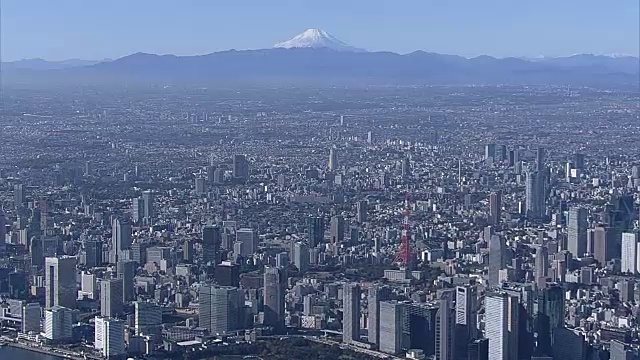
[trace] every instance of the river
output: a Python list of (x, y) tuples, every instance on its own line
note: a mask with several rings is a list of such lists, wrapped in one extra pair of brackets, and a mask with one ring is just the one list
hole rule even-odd
[(44, 354), (27, 350), (16, 348), (9, 346), (0, 347), (0, 359), (23, 360), (61, 360), (65, 358), (56, 356)]

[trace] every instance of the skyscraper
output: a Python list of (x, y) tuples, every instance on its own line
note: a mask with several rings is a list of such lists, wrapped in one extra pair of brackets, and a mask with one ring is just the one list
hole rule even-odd
[(128, 250), (131, 248), (132, 240), (132, 231), (130, 222), (125, 219), (117, 218), (112, 221), (112, 240), (110, 258), (110, 262), (115, 265), (121, 257), (124, 250)]
[(545, 163), (545, 149), (541, 147), (538, 147), (536, 151), (536, 166), (535, 170), (540, 173), (544, 173)]
[(543, 180), (543, 174), (540, 172), (528, 172), (526, 182), (526, 214), (528, 219), (533, 220), (537, 220), (543, 217), (545, 210), (544, 185)]
[(138, 224), (142, 224), (145, 216), (144, 213), (145, 206), (144, 205), (144, 200), (142, 197), (132, 198), (132, 203), (131, 216), (133, 220), (134, 223)]
[(585, 208), (577, 207), (571, 207), (569, 211), (568, 224), (568, 239), (567, 237), (568, 251), (575, 257), (582, 257), (587, 251), (587, 211)]
[(356, 204), (356, 218), (359, 223), (362, 223), (367, 221), (367, 202), (365, 201), (358, 201)]
[(343, 286), (343, 342), (347, 343), (351, 343), (354, 341), (360, 341), (360, 324), (359, 320), (360, 316), (360, 304), (361, 290), (358, 284), (348, 283)]
[(72, 309), (76, 307), (77, 286), (76, 285), (76, 257), (62, 256), (64, 257), (49, 257), (45, 259), (45, 277), (46, 289), (45, 293), (46, 297), (45, 308), (50, 309), (54, 306), (60, 306)]
[(500, 191), (496, 192), (492, 192), (490, 195), (489, 200), (490, 209), (489, 214), (489, 224), (494, 226), (499, 224), (501, 217), (501, 207), (502, 209), (501, 199), (502, 195)]
[(49, 340), (54, 342), (67, 341), (72, 339), (72, 334), (73, 314), (71, 309), (57, 305), (45, 310), (44, 333), (44, 337)]
[(143, 222), (148, 225), (152, 224), (155, 216), (154, 201), (153, 195), (151, 191), (147, 190), (142, 192), (142, 196), (144, 208), (143, 215), (144, 217)]
[(640, 233), (636, 232), (622, 232), (621, 271), (625, 273), (637, 274), (640, 270), (639, 262), (640, 258), (638, 255), (640, 248)]
[(537, 285), (539, 289), (543, 289), (546, 283), (546, 279), (548, 275), (549, 261), (549, 255), (548, 248), (543, 245), (537, 247), (536, 253), (534, 271), (535, 269), (535, 280)]
[(494, 163), (496, 150), (496, 144), (492, 143), (485, 145), (485, 154), (484, 158), (487, 165), (490, 165)]
[(219, 262), (218, 255), (219, 248), (222, 240), (221, 231), (220, 227), (216, 226), (204, 226), (202, 229), (202, 238), (203, 260), (204, 264), (210, 263), (215, 265)]
[(21, 208), (24, 204), (24, 189), (22, 184), (16, 184), (14, 187), (14, 200), (15, 208), (17, 209)]
[(454, 313), (450, 306), (449, 300), (439, 300), (439, 307), (436, 320), (436, 360), (454, 360), (455, 340)]
[(328, 170), (330, 171), (334, 171), (337, 169), (338, 165), (337, 155), (336, 150), (333, 146), (332, 148), (330, 148), (329, 158), (328, 165)]
[(100, 266), (102, 263), (102, 258), (103, 246), (101, 241), (97, 240), (89, 240), (84, 242), (85, 264), (87, 268), (92, 268)]
[(295, 242), (293, 249), (293, 253), (292, 255), (294, 264), (301, 274), (304, 274), (308, 269), (310, 261), (310, 253), (309, 248), (307, 244), (303, 242)]
[(199, 326), (207, 329), (212, 334), (222, 334), (226, 332), (238, 329), (239, 323), (240, 299), (238, 289), (234, 287), (230, 287), (210, 285), (204, 285), (200, 287), (199, 296)]
[(118, 319), (98, 317), (95, 317), (94, 348), (100, 351), (104, 357), (109, 358), (120, 356), (126, 354), (125, 341), (124, 321)]
[(499, 285), (499, 271), (505, 267), (506, 263), (505, 245), (504, 240), (501, 236), (497, 235), (491, 235), (489, 243), (489, 254), (488, 277), (489, 286), (494, 287)]
[(249, 180), (249, 164), (247, 160), (245, 155), (238, 154), (234, 154), (232, 159), (233, 161), (233, 177), (242, 181), (246, 181)]
[(485, 296), (485, 336), (489, 342), (489, 359), (494, 360), (510, 360), (518, 358), (518, 298), (502, 293), (496, 293)]
[(311, 216), (306, 219), (307, 223), (307, 229), (309, 240), (309, 248), (315, 248), (316, 246), (324, 241), (325, 223), (324, 218), (319, 216), (315, 217)]
[(284, 270), (276, 267), (266, 267), (264, 275), (264, 321), (265, 325), (272, 326), (278, 331), (282, 330), (284, 323), (285, 299), (286, 279)]
[(23, 306), (22, 311), (22, 316), (21, 331), (24, 333), (40, 333), (41, 329), (42, 309), (39, 303), (28, 303)]
[(404, 305), (395, 301), (384, 301), (380, 303), (380, 316), (379, 351), (392, 354), (399, 354), (403, 348), (403, 309)]
[(552, 352), (554, 333), (558, 328), (564, 328), (564, 316), (565, 312), (564, 299), (564, 293), (563, 288), (557, 285), (553, 285), (544, 289), (539, 292), (538, 303), (536, 318), (536, 331), (538, 335), (537, 341), (539, 353), (551, 356)]
[(613, 258), (617, 258), (619, 253), (618, 246), (615, 241), (615, 230), (610, 227), (599, 226), (594, 229), (594, 258), (601, 263), (600, 264), (604, 265)]
[(340, 246), (340, 244), (344, 242), (344, 234), (345, 230), (344, 219), (341, 215), (336, 215), (331, 218), (330, 231), (331, 239), (331, 243), (335, 246)]
[(0, 256), (4, 255), (6, 252), (6, 218), (4, 213), (2, 209), (0, 207)]
[(402, 161), (401, 166), (401, 174), (403, 178), (409, 177), (410, 176), (412, 172), (410, 160), (408, 156), (405, 156)]
[(258, 239), (257, 233), (255, 230), (248, 228), (241, 228), (236, 231), (236, 241), (242, 244), (242, 256), (248, 257), (252, 255), (256, 252)]
[(161, 333), (162, 317), (162, 308), (153, 303), (137, 301), (135, 304), (135, 335), (158, 335)]
[(372, 285), (368, 290), (368, 319), (367, 323), (368, 327), (368, 342), (374, 344), (378, 345), (380, 340), (379, 338), (380, 324), (380, 302), (388, 300), (391, 292), (389, 287), (384, 286)]
[(122, 312), (123, 304), (123, 283), (122, 279), (103, 279), (101, 282), (101, 292), (100, 296), (101, 300), (101, 316), (106, 317), (115, 317)]
[(468, 285), (466, 286), (458, 286), (456, 289), (456, 296), (455, 309), (456, 315), (455, 319), (456, 337), (456, 345), (458, 354), (462, 354), (466, 349), (468, 342), (478, 337), (478, 326), (477, 322), (479, 305), (477, 290), (477, 286)]
[(123, 302), (133, 301), (135, 297), (134, 279), (136, 271), (136, 265), (135, 261), (131, 260), (120, 260), (117, 265), (117, 277), (122, 280), (123, 292)]
[(204, 194), (205, 192), (205, 178), (203, 177), (196, 177), (195, 180), (195, 194), (199, 196)]

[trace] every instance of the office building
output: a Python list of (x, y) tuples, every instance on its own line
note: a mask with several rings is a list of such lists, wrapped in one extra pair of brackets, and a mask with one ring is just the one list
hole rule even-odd
[(546, 281), (548, 275), (549, 263), (549, 255), (548, 248), (543, 245), (537, 247), (535, 258), (534, 270), (535, 276), (535, 280), (538, 288), (542, 289), (545, 287)]
[(540, 291), (539, 292), (537, 303), (538, 302), (536, 318), (537, 348), (538, 353), (551, 356), (553, 351), (554, 332), (559, 328), (563, 328), (565, 323), (564, 320), (565, 311), (564, 292), (561, 286), (557, 285), (552, 285)]
[(240, 298), (238, 289), (233, 287), (229, 287), (209, 285), (204, 285), (200, 288), (199, 295), (199, 326), (208, 329), (211, 334), (222, 334), (239, 328), (240, 306)]
[(73, 313), (71, 309), (59, 306), (54, 306), (49, 309), (45, 310), (44, 333), (45, 338), (53, 342), (65, 342), (72, 339), (72, 335)]
[(439, 306), (436, 321), (436, 325), (435, 358), (438, 360), (455, 360), (455, 325), (454, 311), (450, 306), (449, 300), (439, 300)]
[(458, 353), (463, 353), (468, 342), (478, 337), (478, 323), (477, 323), (479, 303), (477, 288), (476, 286), (469, 285), (465, 286), (456, 286), (456, 293), (455, 312), (456, 344)]
[(535, 170), (540, 173), (544, 173), (545, 167), (545, 159), (546, 153), (544, 148), (540, 147), (538, 147), (536, 151), (536, 166)]
[(607, 227), (599, 226), (594, 229), (594, 257), (600, 264), (604, 265), (613, 258), (618, 258), (618, 252), (619, 254), (618, 246), (615, 241), (615, 231), (612, 227)]
[(495, 226), (500, 223), (501, 215), (502, 203), (501, 205), (502, 194), (499, 190), (498, 192), (492, 192), (489, 197), (489, 224)]
[(154, 303), (137, 301), (135, 304), (135, 320), (134, 318), (135, 326), (135, 334), (141, 336), (158, 335), (161, 333), (162, 321), (162, 308)]
[(247, 160), (245, 155), (238, 154), (234, 154), (232, 159), (233, 161), (233, 177), (238, 180), (245, 181), (249, 180), (249, 164)]
[(97, 285), (96, 275), (92, 273), (84, 272), (81, 275), (81, 288), (80, 297), (85, 297), (89, 299), (97, 299), (99, 295), (99, 291)]
[(394, 355), (400, 354), (403, 350), (403, 304), (393, 301), (384, 301), (380, 303), (380, 323), (379, 344), (378, 349), (382, 352)]
[(199, 196), (203, 195), (205, 192), (205, 178), (203, 177), (196, 177), (195, 180), (195, 194)]
[(248, 228), (241, 228), (236, 231), (236, 241), (241, 244), (241, 255), (244, 257), (250, 257), (256, 252), (258, 239), (257, 233), (255, 230)]
[(545, 199), (544, 190), (543, 173), (533, 171), (535, 172), (528, 172), (526, 180), (526, 215), (529, 220), (539, 220), (544, 216), (545, 210)]
[(238, 287), (239, 285), (239, 281), (240, 271), (239, 266), (228, 261), (222, 261), (219, 265), (215, 267), (214, 278), (217, 285), (223, 286)]
[(2, 209), (0, 207), (0, 256), (3, 256), (6, 252), (6, 226), (7, 222), (6, 217)]
[(640, 233), (636, 232), (622, 232), (621, 265), (621, 270), (623, 273), (638, 274), (640, 271), (640, 258), (638, 255), (640, 251)]
[(123, 279), (103, 279), (101, 282), (101, 295), (100, 293), (101, 305), (100, 311), (102, 317), (115, 317), (122, 312), (123, 304)]
[(29, 303), (22, 306), (22, 313), (21, 332), (26, 333), (34, 333), (39, 334), (41, 331), (42, 309), (39, 303)]
[(132, 198), (132, 200), (131, 217), (133, 222), (136, 224), (142, 224), (144, 220), (144, 200), (142, 197)]
[(495, 159), (496, 148), (496, 144), (492, 143), (485, 145), (485, 154), (484, 158), (487, 165), (490, 165), (494, 163)]
[(54, 306), (65, 307), (71, 309), (75, 309), (76, 305), (77, 288), (76, 281), (76, 257), (64, 256), (62, 257), (47, 257), (45, 260), (45, 286), (46, 284), (45, 294), (46, 298), (45, 302), (45, 306), (48, 310)]
[(135, 261), (129, 260), (122, 260), (117, 263), (117, 277), (122, 280), (123, 292), (123, 298), (124, 302), (127, 302), (135, 300), (135, 296), (134, 279), (136, 272), (136, 265)]
[(567, 240), (567, 250), (576, 258), (584, 256), (587, 251), (587, 211), (585, 208), (577, 207), (571, 207), (569, 211), (567, 233), (568, 231)]
[(285, 297), (286, 287), (286, 277), (285, 270), (277, 267), (266, 267), (264, 275), (264, 325), (271, 326), (280, 332), (284, 326)]
[(14, 185), (14, 204), (16, 209), (17, 209), (21, 208), (24, 204), (24, 200), (25, 198), (24, 193), (24, 189), (23, 184), (18, 184)]
[(126, 354), (125, 341), (125, 330), (124, 321), (117, 319), (110, 318), (96, 317), (94, 323), (94, 348), (100, 352), (106, 358), (118, 357)]
[(367, 206), (368, 206), (366, 201), (358, 201), (356, 204), (356, 218), (357, 222), (362, 223), (367, 221)]
[(84, 255), (85, 253), (84, 261), (84, 265), (88, 268), (93, 268), (102, 265), (102, 261), (103, 245), (101, 241), (97, 240), (89, 240), (84, 242)]
[(293, 253), (292, 255), (294, 264), (300, 273), (303, 274), (308, 271), (310, 260), (310, 253), (309, 248), (307, 244), (303, 242), (296, 242), (293, 247)]
[(503, 237), (498, 235), (491, 235), (488, 246), (489, 248), (489, 255), (488, 278), (489, 286), (496, 287), (494, 286), (499, 286), (500, 280), (499, 272), (506, 266), (506, 246)]
[(485, 301), (485, 337), (489, 340), (488, 351), (489, 359), (496, 360), (512, 360), (518, 358), (518, 298), (502, 293), (494, 293), (486, 296)]
[(183, 243), (182, 249), (183, 251), (183, 260), (188, 263), (192, 263), (194, 258), (194, 247), (192, 242), (188, 239), (186, 239)]
[(144, 215), (143, 219), (143, 223), (147, 225), (152, 224), (155, 216), (154, 201), (153, 195), (151, 191), (147, 190), (142, 192), (142, 196), (144, 208), (143, 215)]
[(348, 283), (343, 286), (343, 342), (348, 344), (356, 341), (360, 341), (360, 304), (361, 290), (358, 284)]
[(334, 171), (336, 170), (338, 166), (337, 153), (336, 149), (332, 147), (333, 148), (330, 148), (329, 158), (328, 165), (328, 170), (330, 171)]
[(331, 218), (330, 226), (330, 230), (331, 242), (334, 246), (340, 246), (344, 241), (344, 236), (345, 228), (344, 219), (341, 215), (336, 215)]
[(117, 264), (118, 260), (123, 257), (123, 252), (130, 249), (132, 244), (132, 230), (130, 222), (125, 219), (117, 218), (112, 221), (112, 239), (110, 257), (110, 263)]
[(372, 285), (368, 290), (368, 319), (367, 323), (368, 333), (368, 342), (377, 345), (379, 344), (380, 318), (380, 302), (383, 301), (389, 300), (391, 294), (391, 290), (389, 287), (376, 285)]
[(411, 164), (409, 156), (405, 156), (402, 161), (401, 166), (401, 176), (404, 178), (411, 176), (412, 172)]
[(477, 339), (467, 344), (467, 358), (462, 357), (462, 359), (469, 360), (489, 360), (488, 353), (488, 343), (489, 345), (488, 339)]
[(318, 216), (314, 217), (313, 216), (306, 219), (307, 223), (307, 230), (309, 241), (309, 248), (315, 248), (319, 244), (324, 243), (325, 222), (323, 217)]
[[(216, 265), (219, 261), (218, 253), (222, 240), (221, 231), (220, 227), (216, 226), (204, 226), (202, 229), (202, 259), (204, 264), (212, 264)], [(246, 241), (254, 241), (253, 233), (249, 232), (247, 236), (251, 238)], [(246, 246), (252, 246), (248, 242)], [(244, 232), (243, 234), (237, 236), (245, 236)], [(245, 245), (243, 245), (244, 250)], [(249, 250), (253, 248), (249, 248)]]

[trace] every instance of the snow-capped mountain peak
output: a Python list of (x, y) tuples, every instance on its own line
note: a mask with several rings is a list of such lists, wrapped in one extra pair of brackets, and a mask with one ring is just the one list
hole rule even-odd
[(287, 41), (281, 42), (274, 45), (275, 48), (284, 48), (288, 49), (295, 48), (326, 48), (338, 51), (365, 52), (365, 50), (356, 48), (349, 45), (320, 29), (309, 29)]

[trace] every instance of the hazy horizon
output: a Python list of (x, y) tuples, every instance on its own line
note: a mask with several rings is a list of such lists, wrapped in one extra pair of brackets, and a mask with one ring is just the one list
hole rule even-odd
[(639, 2), (565, 1), (559, 3), (547, 0), (530, 3), (514, 3), (504, 0), (481, 3), (463, 0), (454, 4), (410, 0), (399, 6), (379, 0), (365, 2), (357, 0), (346, 3), (333, 0), (304, 4), (286, 1), (220, 4), (194, 0), (176, 5), (168, 0), (127, 2), (123, 0), (89, 4), (79, 0), (52, 3), (44, 0), (5, 0), (2, 4), (2, 62), (26, 59), (43, 59), (51, 61), (74, 59), (93, 60), (114, 59), (140, 52), (157, 54), (198, 55), (233, 49), (240, 50), (269, 48), (275, 43), (289, 39), (308, 28), (321, 28), (350, 45), (373, 51), (389, 51), (403, 54), (419, 50), (470, 57), (485, 55), (497, 57), (555, 57), (579, 54), (622, 54), (639, 56)]

